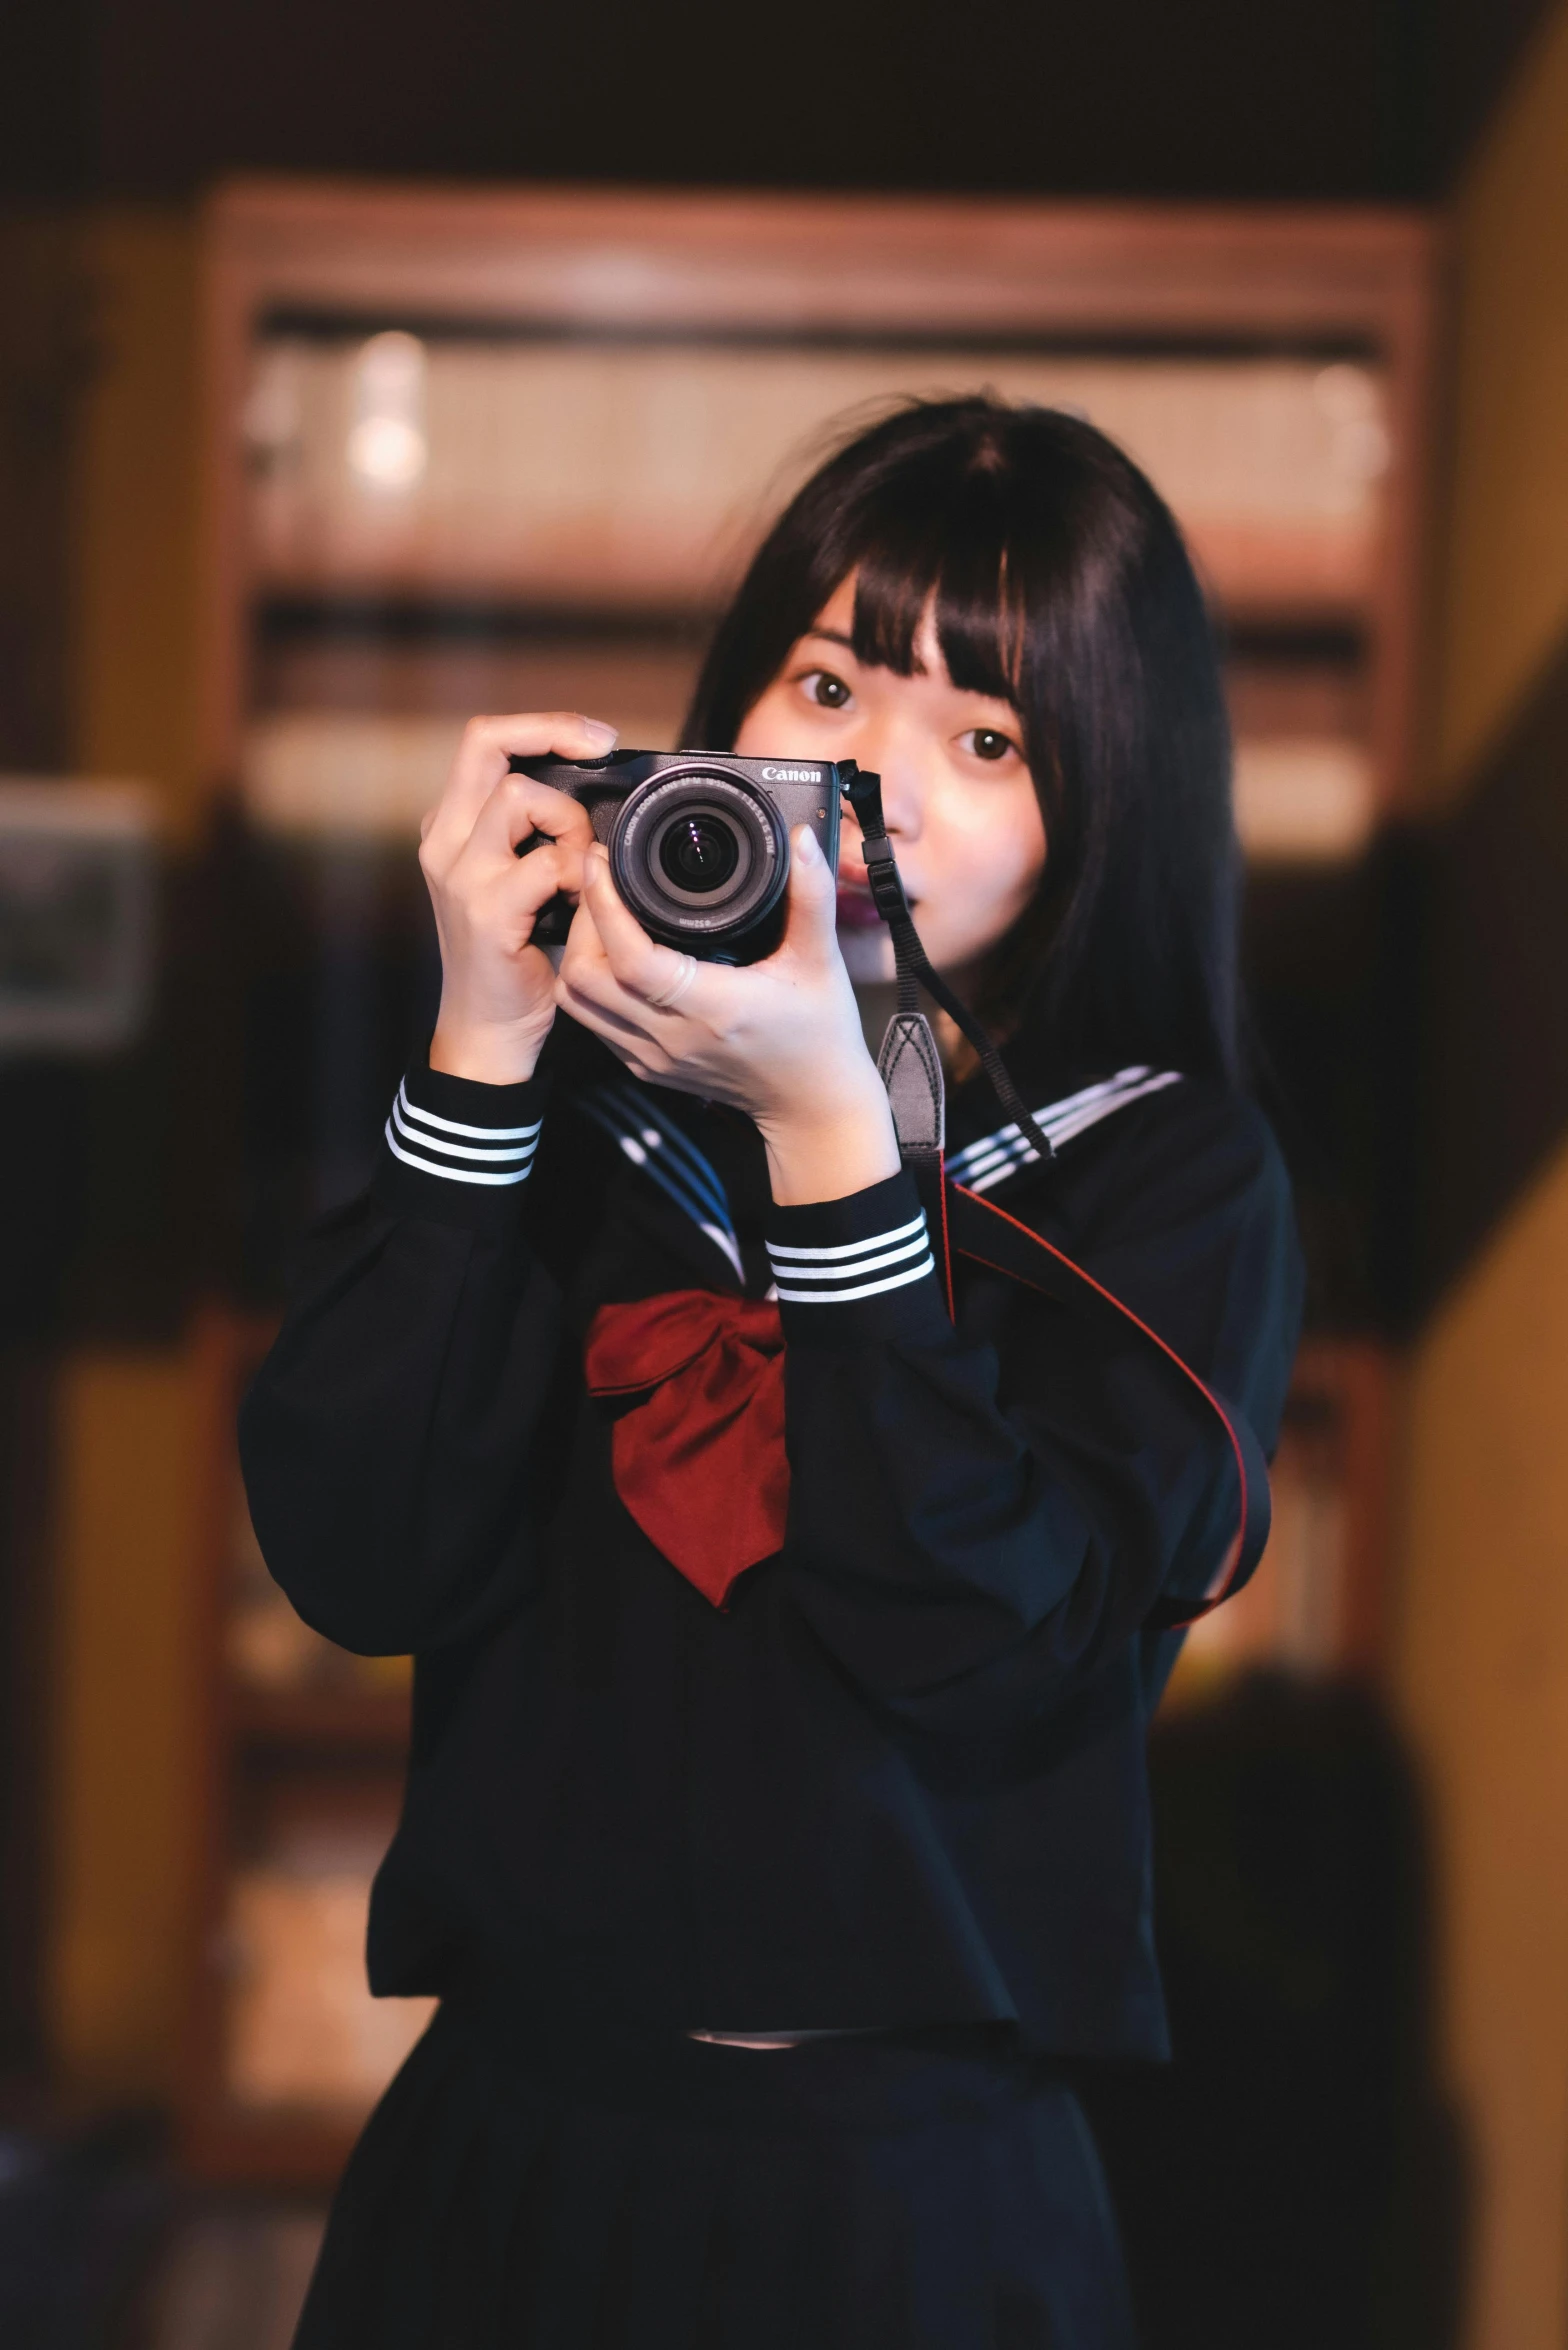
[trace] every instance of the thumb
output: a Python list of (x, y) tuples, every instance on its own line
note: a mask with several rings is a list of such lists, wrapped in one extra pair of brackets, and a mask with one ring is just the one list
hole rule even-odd
[(787, 917), (784, 945), (814, 962), (822, 961), (833, 951), (836, 925), (836, 889), (833, 874), (809, 825), (800, 825), (792, 835)]

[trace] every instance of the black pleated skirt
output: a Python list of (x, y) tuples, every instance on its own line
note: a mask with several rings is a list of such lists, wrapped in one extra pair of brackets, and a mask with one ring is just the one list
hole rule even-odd
[(1098, 2160), (1078, 2103), (1054, 2069), (959, 2031), (824, 2040), (783, 2051), (751, 2051), (595, 2029), (533, 2029), (495, 2003), (446, 2002), (374, 2112), (344, 2172), (300, 2324), (294, 2350), (1131, 2350), (1132, 2329), (1121, 2259)]

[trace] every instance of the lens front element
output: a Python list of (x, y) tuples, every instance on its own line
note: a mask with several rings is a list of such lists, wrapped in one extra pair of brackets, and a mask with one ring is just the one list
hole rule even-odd
[(741, 861), (741, 848), (729, 823), (715, 812), (696, 810), (679, 815), (665, 827), (659, 846), (659, 862), (666, 879), (678, 892), (700, 895), (716, 892), (732, 879)]
[(610, 840), (612, 874), (619, 892), (649, 933), (663, 941), (721, 954), (732, 952), (777, 908), (786, 883), (789, 838), (775, 802), (743, 777), (696, 765), (662, 771), (630, 794), (619, 812)]

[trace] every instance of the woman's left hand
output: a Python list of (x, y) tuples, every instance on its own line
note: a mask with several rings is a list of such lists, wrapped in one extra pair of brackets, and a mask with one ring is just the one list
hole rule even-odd
[(556, 984), (558, 1006), (604, 1040), (637, 1077), (740, 1109), (754, 1118), (767, 1148), (773, 1196), (780, 1205), (842, 1197), (898, 1172), (900, 1156), (884, 1087), (865, 1046), (855, 999), (836, 943), (834, 881), (813, 835), (804, 825), (793, 835), (786, 934), (767, 960), (743, 968), (700, 962), (690, 974), (681, 952), (650, 940), (614, 888), (605, 849), (587, 851), (583, 890)]

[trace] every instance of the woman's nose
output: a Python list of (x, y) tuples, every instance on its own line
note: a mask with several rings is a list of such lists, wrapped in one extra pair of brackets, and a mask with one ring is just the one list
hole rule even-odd
[[(915, 840), (920, 832), (921, 793), (918, 758), (912, 746), (901, 740), (897, 729), (871, 729), (855, 746), (860, 768), (876, 773), (880, 777), (883, 820), (889, 835), (897, 842)], [(855, 850), (858, 857), (860, 835), (858, 825), (848, 818)]]

